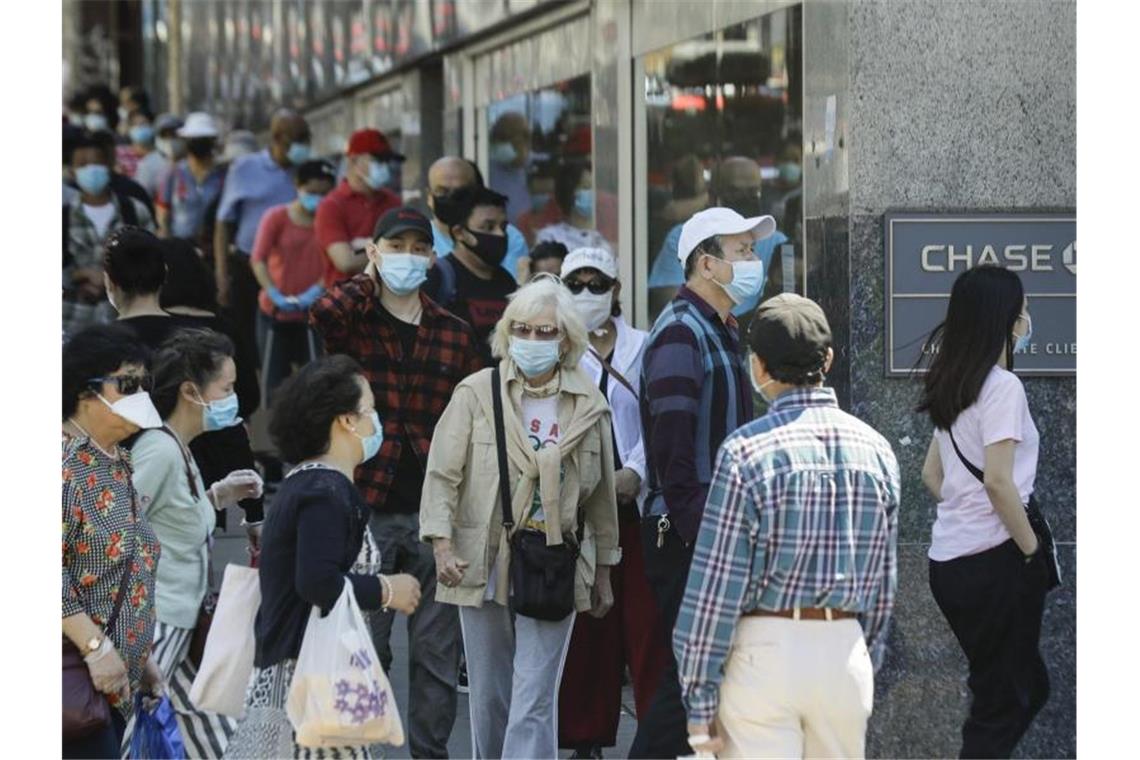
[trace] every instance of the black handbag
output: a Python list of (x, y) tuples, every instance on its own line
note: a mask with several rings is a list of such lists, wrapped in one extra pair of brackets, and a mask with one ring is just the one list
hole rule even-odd
[[(1045, 562), (1047, 571), (1046, 590), (1051, 590), (1061, 585), (1060, 565), (1057, 556), (1055, 540), (1048, 522), (1040, 508), (1034, 494), (1030, 494), (1029, 503), (1025, 507), (1028, 521), (1038, 540), (1040, 559)], [(976, 466), (964, 457), (955, 440), (952, 431), (948, 431), (952, 445), (958, 457), (965, 467), (978, 481), (984, 483), (984, 471)]]
[(576, 542), (547, 545), (545, 532), (529, 529), (514, 530), (511, 502), (500, 371), (498, 365), (492, 371), (492, 395), (498, 462), (503, 529), (509, 537), (510, 554), (509, 573), (511, 588), (511, 608), (516, 614), (544, 621), (561, 621), (574, 611), (575, 601), (574, 587), (582, 528), (580, 523)]

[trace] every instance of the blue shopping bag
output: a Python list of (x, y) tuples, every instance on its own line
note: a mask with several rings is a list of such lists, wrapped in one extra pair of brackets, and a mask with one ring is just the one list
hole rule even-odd
[(135, 724), (129, 755), (129, 760), (183, 760), (187, 757), (173, 708), (168, 697), (162, 696), (153, 708), (148, 710), (143, 703), (143, 696), (140, 691), (135, 698)]

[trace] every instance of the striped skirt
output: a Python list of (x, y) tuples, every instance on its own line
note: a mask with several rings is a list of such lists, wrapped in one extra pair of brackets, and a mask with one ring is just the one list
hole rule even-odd
[[(176, 627), (157, 621), (152, 655), (155, 659), (166, 683), (166, 691), (176, 715), (180, 732), (189, 758), (223, 758), (227, 745), (236, 728), (236, 721), (232, 718), (214, 713), (201, 711), (194, 707), (189, 698), (189, 692), (197, 670), (188, 657), (193, 630)], [(134, 726), (134, 716), (127, 725), (123, 746), (123, 758), (127, 757)]]

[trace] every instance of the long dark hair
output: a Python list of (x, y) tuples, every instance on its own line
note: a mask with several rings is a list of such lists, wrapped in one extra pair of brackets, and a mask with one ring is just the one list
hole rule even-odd
[(1017, 274), (1002, 267), (983, 265), (968, 270), (959, 276), (953, 286), (945, 321), (936, 327), (925, 344), (924, 355), (934, 356), (924, 380), (924, 390), (916, 411), (928, 413), (936, 428), (948, 430), (960, 413), (975, 402), (989, 373), (1005, 353), (1011, 370), (1014, 362), (1012, 331), (1024, 307), (1024, 288)]

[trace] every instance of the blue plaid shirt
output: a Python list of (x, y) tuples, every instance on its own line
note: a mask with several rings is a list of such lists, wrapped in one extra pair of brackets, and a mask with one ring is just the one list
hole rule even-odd
[(716, 714), (719, 688), (737, 622), (743, 612), (759, 609), (776, 611), (799, 607), (824, 607), (858, 613), (876, 668), (881, 661), (896, 585), (896, 543), (900, 482), (897, 461), (887, 441), (866, 424), (839, 409), (834, 391), (826, 387), (792, 389), (777, 398), (766, 415), (738, 429), (721, 446), (673, 639), (689, 721), (708, 724)]

